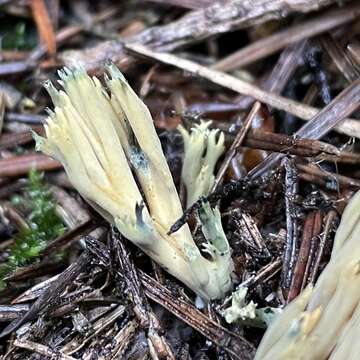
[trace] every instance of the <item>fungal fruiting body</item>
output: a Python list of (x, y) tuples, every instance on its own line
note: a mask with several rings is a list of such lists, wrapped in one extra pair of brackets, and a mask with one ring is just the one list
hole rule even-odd
[(96, 77), (89, 77), (83, 69), (71, 70), (65, 69), (59, 72), (63, 89), (59, 91), (49, 82), (45, 85), (51, 97), (55, 107), (49, 114), (45, 127), (46, 138), (36, 136), (37, 149), (61, 162), (71, 182), (79, 192), (103, 217), (116, 226), (123, 235), (139, 247), (166, 270), (185, 284), (204, 299), (220, 298), (232, 287), (231, 274), (233, 267), (229, 245), (225, 236), (221, 231), (214, 234), (214, 223), (219, 224), (220, 218), (219, 213), (208, 206), (203, 210), (203, 229), (207, 242), (204, 249), (210, 254), (211, 260), (204, 258), (195, 244), (187, 224), (171, 236), (167, 234), (169, 227), (183, 214), (179, 198), (148, 108), (137, 96), (115, 65), (107, 64), (105, 80), (108, 92)]
[(214, 183), (215, 178), (214, 174), (215, 166), (219, 158), (223, 153), (225, 148), (224, 143), (225, 139), (223, 133), (217, 129), (208, 129), (212, 121), (202, 122), (191, 127), (190, 133), (180, 124), (178, 128), (184, 140), (184, 156), (181, 177), (186, 188), (187, 196), (186, 206), (189, 207), (201, 197), (208, 195)]
[(359, 359), (360, 347), (358, 339), (360, 332), (360, 191), (352, 199), (344, 211), (341, 222), (335, 237), (331, 258), (314, 287), (308, 287), (293, 302), (286, 306), (284, 310), (275, 320), (265, 334), (256, 355), (255, 360), (268, 360), (272, 359), (287, 360), (340, 360)]

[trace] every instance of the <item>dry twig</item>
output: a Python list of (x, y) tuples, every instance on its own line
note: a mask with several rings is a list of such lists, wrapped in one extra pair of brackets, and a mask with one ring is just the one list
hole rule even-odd
[[(210, 69), (188, 60), (183, 59), (171, 54), (154, 52), (148, 48), (139, 45), (125, 44), (129, 50), (139, 54), (161, 62), (165, 64), (174, 66), (180, 68), (228, 89), (251, 97), (276, 109), (284, 111), (305, 120), (317, 119), (316, 124), (317, 128), (320, 125), (318, 119), (324, 117), (325, 113), (333, 118), (333, 114), (334, 108), (341, 104), (342, 110), (347, 109), (346, 114), (351, 114), (359, 105), (360, 89), (360, 79), (353, 83), (337, 97), (337, 101), (332, 103), (329, 107), (325, 108), (320, 111), (317, 109), (260, 89), (256, 86), (224, 73)], [(336, 124), (331, 125), (334, 129), (349, 136), (354, 136), (360, 138), (360, 127), (358, 121), (350, 119), (344, 119), (347, 115), (336, 118)], [(306, 138), (319, 138), (325, 134), (318, 129), (315, 130), (319, 137), (312, 137), (306, 134), (301, 133), (297, 134)], [(314, 125), (307, 125), (306, 129), (310, 131), (309, 126), (313, 130)], [(321, 124), (325, 125), (325, 121), (321, 120)], [(342, 120), (342, 124), (337, 124)], [(327, 132), (331, 129), (327, 129)]]

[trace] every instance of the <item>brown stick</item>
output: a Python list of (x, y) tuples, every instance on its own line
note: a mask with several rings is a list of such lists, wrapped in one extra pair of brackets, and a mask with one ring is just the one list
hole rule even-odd
[(295, 260), (297, 252), (298, 240), (298, 209), (294, 201), (294, 200), (298, 194), (298, 180), (297, 171), (292, 160), (286, 157), (285, 157), (283, 161), (286, 173), (285, 178), (285, 194), (286, 216), (286, 239), (283, 257), (283, 265), (281, 277), (281, 283), (284, 294), (286, 295), (290, 288), (293, 276), (295, 265)]
[[(297, 0), (229, 0), (225, 2), (221, 1), (215, 3), (207, 8), (193, 11), (187, 14), (178, 20), (166, 25), (152, 27), (129, 39), (134, 44), (143, 44), (160, 51), (172, 51), (177, 48), (192, 44), (215, 35), (263, 23), (271, 19), (282, 19), (284, 14), (289, 15), (295, 13), (307, 13), (332, 4), (334, 0), (302, 0), (301, 2)], [(74, 57), (89, 70), (101, 67), (105, 60), (111, 59), (120, 65), (125, 61), (125, 57), (123, 51), (123, 45), (121, 41), (106, 41), (90, 49), (83, 51), (73, 51), (69, 53), (63, 53), (61, 58), (68, 65), (73, 64)]]
[(320, 37), (320, 41), (322, 45), (325, 50), (329, 55), (334, 62), (337, 67), (344, 76), (349, 82), (355, 81), (360, 75), (360, 71), (357, 68), (353, 63), (351, 59), (334, 38), (329, 34), (325, 34)]
[(40, 171), (60, 169), (63, 166), (57, 161), (52, 159), (47, 156), (39, 154), (29, 154), (31, 155), (26, 155), (4, 159), (0, 159), (0, 177), (17, 177), (22, 175), (26, 175), (31, 169), (35, 169)]
[(21, 339), (15, 339), (13, 345), (20, 348), (35, 352), (47, 358), (62, 360), (75, 360), (75, 358), (71, 356), (63, 354), (62, 352), (57, 351), (53, 350), (49, 347), (32, 341)]
[[(281, 93), (295, 72), (298, 66), (303, 63), (303, 55), (308, 45), (308, 40), (303, 40), (303, 41), (287, 47), (281, 54), (276, 64), (273, 68), (270, 74), (266, 79), (261, 82), (259, 87), (265, 90), (275, 94), (281, 94)], [(241, 108), (246, 109), (254, 102), (253, 98), (249, 96), (243, 96), (241, 95), (236, 98), (236, 102)]]
[(343, 186), (343, 187), (359, 189), (360, 187), (360, 180), (355, 179), (342, 175), (329, 172), (322, 169), (311, 164), (306, 165), (297, 163), (296, 166), (297, 168), (305, 173), (319, 177), (325, 180), (325, 183), (328, 182), (331, 184), (336, 183), (335, 188), (334, 185), (328, 186), (331, 190), (337, 190), (338, 186)]
[(215, 322), (211, 320), (205, 315), (194, 307), (178, 297), (173, 296), (170, 291), (143, 272), (140, 272), (140, 277), (144, 287), (146, 295), (151, 299), (162, 306), (189, 325), (219, 346), (223, 348), (236, 359), (249, 360), (253, 359), (254, 353), (254, 349), (252, 345), (239, 335), (231, 332)]
[(331, 232), (334, 228), (335, 219), (337, 218), (337, 214), (335, 210), (330, 210), (326, 215), (324, 219), (324, 229), (321, 236), (317, 253), (314, 261), (314, 265), (312, 269), (311, 268), (311, 273), (309, 277), (309, 282), (313, 284), (315, 284), (316, 277), (319, 269), (320, 263), (327, 243), (330, 239), (330, 236), (329, 236)]
[[(154, 52), (150, 49), (140, 45), (126, 44), (126, 48), (132, 51), (172, 66), (185, 70), (219, 85), (244, 95), (247, 95), (274, 108), (285, 111), (302, 119), (307, 120), (313, 119), (317, 125), (323, 122), (323, 118), (326, 117), (326, 125), (334, 117), (333, 108), (335, 105), (335, 100), (325, 108), (320, 111), (317, 109), (283, 97), (263, 90), (251, 84), (227, 74), (207, 68), (191, 61), (180, 58), (171, 54)], [(354, 110), (359, 105), (360, 89), (360, 79), (355, 82), (341, 94), (342, 97), (346, 96), (340, 108), (344, 111), (344, 106), (349, 109), (344, 113), (351, 114)], [(344, 119), (346, 115), (338, 119), (337, 123), (332, 126), (338, 131), (349, 136), (360, 138), (360, 126), (358, 120)], [(354, 99), (349, 105), (348, 103), (351, 95)], [(311, 138), (305, 134), (300, 133), (297, 135)], [(341, 120), (345, 120), (340, 125), (338, 124)], [(340, 94), (336, 99), (340, 100)], [(307, 124), (306, 130), (310, 130)], [(313, 131), (314, 125), (310, 125)], [(315, 138), (320, 138), (324, 134)]]
[(56, 41), (53, 26), (50, 19), (44, 0), (30, 0), (30, 4), (32, 12), (37, 28), (39, 34), (42, 41), (46, 46), (49, 54), (54, 55), (56, 54)]
[(296, 155), (304, 157), (313, 157), (319, 160), (329, 161), (341, 163), (360, 164), (360, 154), (346, 151), (342, 151), (330, 144), (316, 140), (306, 139), (287, 135), (256, 130), (248, 133), (244, 141), (244, 146), (257, 149), (265, 150), (273, 152), (280, 152), (286, 154)]
[(304, 223), (301, 244), (298, 257), (295, 268), (294, 273), (293, 280), (290, 288), (289, 293), (287, 300), (288, 303), (294, 299), (300, 292), (304, 281), (306, 277), (305, 271), (308, 263), (311, 263), (311, 259), (309, 258), (311, 243), (315, 237), (319, 235), (321, 228), (321, 219), (319, 211), (313, 211), (307, 215)]
[[(325, 135), (331, 130), (335, 128), (342, 121), (342, 125), (344, 125), (345, 121), (343, 121), (346, 117), (352, 114), (360, 105), (360, 78), (342, 91), (339, 95), (317, 114), (299, 130), (293, 135), (311, 139), (319, 139)], [(278, 164), (279, 160), (285, 155), (279, 154), (271, 154), (261, 163), (250, 172), (249, 171), (249, 176), (253, 178), (259, 177)]]
[[(29, 71), (36, 67), (40, 59), (46, 54), (47, 50), (46, 45), (42, 43), (34, 49), (24, 61), (16, 61), (1, 63), (0, 66), (0, 76), (3, 75), (14, 74)], [(58, 46), (62, 44), (67, 40), (72, 37), (82, 32), (85, 28), (81, 25), (71, 25), (64, 28), (57, 32), (55, 36), (56, 44)], [(104, 20), (113, 15), (114, 10), (113, 8), (109, 10), (108, 9), (98, 15), (94, 21), (93, 24)]]
[(219, 61), (213, 67), (214, 69), (227, 72), (250, 64), (258, 60), (275, 53), (285, 47), (296, 42), (309, 38), (354, 20), (360, 15), (360, 6), (353, 5), (348, 7), (331, 11), (281, 31), (275, 33), (265, 38), (254, 42)]
[(239, 148), (242, 144), (245, 137), (250, 128), (251, 124), (257, 113), (261, 107), (261, 104), (257, 101), (252, 107), (242, 126), (238, 132), (230, 148), (226, 154), (224, 161), (223, 161), (217, 174), (213, 185), (210, 192), (215, 191), (217, 187), (220, 183), (232, 159), (235, 155)]
[[(19, 145), (23, 145), (33, 141), (33, 137), (30, 131), (23, 131), (25, 132), (13, 133), (3, 133), (0, 137), (0, 150), (14, 147)], [(40, 135), (44, 134), (43, 133), (43, 129), (44, 128), (41, 126), (36, 127), (31, 128), (38, 133)]]

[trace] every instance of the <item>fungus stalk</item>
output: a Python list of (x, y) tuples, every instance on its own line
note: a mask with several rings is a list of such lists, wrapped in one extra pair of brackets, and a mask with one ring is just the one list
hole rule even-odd
[(188, 226), (184, 226), (174, 234), (167, 235), (169, 228), (182, 214), (181, 204), (148, 109), (131, 88), (121, 73), (113, 64), (106, 66), (107, 73), (105, 80), (109, 93), (96, 77), (90, 78), (82, 68), (72, 71), (65, 69), (59, 73), (63, 90), (58, 91), (49, 81), (46, 86), (56, 109), (50, 112), (45, 126), (46, 138), (36, 137), (37, 149), (58, 160), (62, 163), (70, 180), (79, 192), (103, 217), (116, 226), (123, 235), (139, 247), (166, 270), (185, 284), (204, 299), (220, 298), (232, 287), (231, 274), (233, 267), (229, 246), (225, 236), (213, 235), (214, 219), (220, 216), (208, 206), (203, 212), (203, 229), (207, 242), (206, 249), (211, 255), (211, 261), (203, 257), (193, 240)]
[(298, 296), (293, 302), (286, 306), (282, 314), (278, 316), (265, 334), (256, 355), (255, 360), (268, 360), (272, 359), (287, 360), (323, 360), (327, 359), (336, 360), (359, 359), (360, 347), (358, 340), (360, 332), (360, 194), (359, 191), (349, 203), (343, 214), (341, 222), (336, 234), (331, 259), (320, 276), (314, 288), (309, 287)]

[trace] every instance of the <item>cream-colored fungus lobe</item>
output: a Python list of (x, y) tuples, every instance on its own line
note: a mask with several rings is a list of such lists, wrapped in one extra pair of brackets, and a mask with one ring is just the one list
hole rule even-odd
[[(185, 284), (204, 299), (211, 299), (223, 297), (232, 287), (231, 274), (233, 270), (230, 247), (223, 231), (219, 212), (210, 208), (209, 204), (205, 204), (200, 215), (203, 230), (206, 240), (204, 250), (211, 254), (210, 261), (202, 256), (194, 241), (187, 225), (171, 235), (167, 235), (169, 228), (182, 214), (181, 204), (150, 113), (148, 109), (131, 88), (120, 71), (112, 64), (107, 64), (105, 80), (108, 91), (95, 76), (91, 78), (83, 69), (65, 69), (59, 72), (60, 83), (64, 90), (59, 91), (49, 81), (46, 85), (55, 107), (49, 114), (45, 128), (45, 138), (36, 136), (37, 149), (58, 160), (62, 163), (70, 180), (79, 192), (103, 217), (116, 226), (123, 235), (139, 247), (170, 273)], [(223, 145), (223, 136), (216, 142), (214, 133), (210, 133), (207, 139), (207, 146), (214, 149), (216, 155), (207, 154), (209, 169), (213, 169), (213, 163)]]
[(341, 222), (336, 234), (331, 259), (320, 276), (314, 288), (308, 288), (304, 291), (291, 303), (285, 309), (275, 320), (265, 334), (260, 345), (255, 358), (257, 360), (268, 360), (272, 359), (287, 360), (339, 360), (360, 359), (360, 353), (359, 339), (360, 331), (360, 191), (351, 200), (344, 211)]

